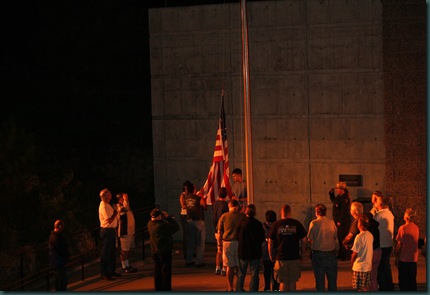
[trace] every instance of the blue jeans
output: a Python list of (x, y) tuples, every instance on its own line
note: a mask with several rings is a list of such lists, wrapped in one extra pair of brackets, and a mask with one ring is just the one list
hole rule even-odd
[(259, 285), (259, 275), (260, 263), (260, 259), (239, 259), (239, 270), (236, 289), (239, 292), (243, 290), (245, 278), (247, 273), (248, 266), (248, 264), (251, 272), (251, 279), (249, 289), (249, 291), (258, 291)]
[(188, 232), (188, 228), (187, 215), (181, 215), (181, 223), (183, 235), (182, 236), (183, 240), (182, 247), (184, 259), (186, 259), (187, 252), (188, 238), (189, 233)]
[(378, 273), (377, 278), (379, 286), (379, 291), (393, 291), (394, 287), (390, 262), (390, 258), (392, 250), (392, 247), (388, 247), (382, 248), (381, 246), (382, 252), (382, 254), (380, 263), (378, 269)]
[(196, 264), (203, 264), (203, 259), (205, 248), (205, 224), (203, 220), (189, 220), (188, 223), (189, 236), (188, 240), (186, 260), (187, 263), (192, 263), (194, 251), (196, 254)]
[(325, 291), (325, 276), (327, 276), (328, 286), (328, 291), (337, 291), (337, 277), (338, 269), (337, 256), (336, 251), (325, 252), (319, 251), (312, 251), (312, 263), (316, 284), (316, 291)]
[(100, 228), (100, 236), (103, 242), (100, 258), (101, 275), (108, 276), (112, 276), (116, 269), (116, 244), (115, 246), (116, 238), (116, 228)]

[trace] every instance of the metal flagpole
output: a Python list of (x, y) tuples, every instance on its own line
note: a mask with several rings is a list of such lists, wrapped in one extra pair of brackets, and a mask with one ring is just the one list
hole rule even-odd
[(241, 0), (241, 9), (242, 31), (242, 66), (243, 74), (244, 96), (244, 115), (245, 137), (246, 170), (247, 196), (248, 204), (254, 204), (254, 189), (253, 176), (252, 153), (252, 144), (251, 111), (250, 104), (249, 67), (248, 44), (248, 30), (247, 19), (246, 0)]

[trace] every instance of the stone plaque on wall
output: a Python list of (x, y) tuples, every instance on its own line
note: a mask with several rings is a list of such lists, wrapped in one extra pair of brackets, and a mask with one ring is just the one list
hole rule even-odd
[(352, 175), (340, 174), (339, 177), (339, 181), (347, 182), (346, 183), (349, 188), (350, 187), (361, 187), (362, 185), (362, 175)]

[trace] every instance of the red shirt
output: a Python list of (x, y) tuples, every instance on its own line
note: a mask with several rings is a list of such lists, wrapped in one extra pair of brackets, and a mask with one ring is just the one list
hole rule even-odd
[(418, 248), (419, 228), (412, 221), (399, 227), (398, 233), (396, 239), (397, 241), (402, 243), (401, 251), (399, 257), (399, 261), (406, 262), (418, 262)]

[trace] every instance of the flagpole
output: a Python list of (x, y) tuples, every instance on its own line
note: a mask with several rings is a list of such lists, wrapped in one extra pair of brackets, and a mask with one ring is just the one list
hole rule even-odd
[(243, 74), (244, 96), (244, 115), (245, 137), (246, 172), (247, 196), (248, 204), (254, 204), (254, 189), (253, 176), (252, 153), (252, 144), (251, 111), (250, 106), (249, 67), (248, 44), (248, 30), (247, 19), (246, 0), (241, 0), (241, 9), (242, 31), (242, 66)]

